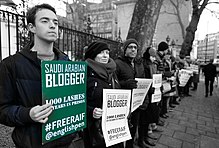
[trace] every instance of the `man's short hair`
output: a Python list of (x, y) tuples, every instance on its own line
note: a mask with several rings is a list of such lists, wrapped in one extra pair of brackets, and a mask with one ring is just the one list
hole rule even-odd
[(55, 8), (48, 4), (39, 4), (41, 5), (36, 5), (28, 10), (26, 18), (27, 18), (27, 24), (32, 23), (34, 26), (35, 24), (35, 16), (38, 11), (44, 9), (48, 9), (52, 11), (56, 14), (56, 12)]

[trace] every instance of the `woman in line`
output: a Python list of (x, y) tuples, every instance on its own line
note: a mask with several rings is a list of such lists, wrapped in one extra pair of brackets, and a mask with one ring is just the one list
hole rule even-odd
[[(110, 58), (109, 55), (110, 50), (107, 44), (103, 42), (98, 41), (90, 44), (87, 49), (85, 55), (85, 59), (88, 65), (87, 74), (87, 127), (84, 131), (84, 142), (85, 148), (105, 148), (106, 146), (103, 137), (101, 126), (102, 109), (103, 97), (103, 89), (109, 89), (120, 88), (115, 72), (116, 68), (116, 65), (113, 59)], [(123, 143), (120, 143), (109, 147), (112, 148), (124, 148)]]

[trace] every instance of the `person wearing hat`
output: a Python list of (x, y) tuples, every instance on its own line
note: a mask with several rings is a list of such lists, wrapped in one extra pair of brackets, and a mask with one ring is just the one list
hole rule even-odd
[[(85, 60), (88, 65), (87, 72), (87, 95), (86, 93), (87, 99), (87, 127), (84, 131), (84, 144), (85, 148), (105, 148), (106, 146), (103, 138), (101, 126), (94, 126), (97, 125), (101, 125), (102, 110), (103, 96), (103, 89), (111, 89), (120, 88), (120, 84), (119, 84), (115, 73), (116, 69), (116, 65), (113, 59), (110, 58), (109, 54), (110, 50), (107, 44), (103, 42), (99, 41), (95, 41), (90, 44), (87, 48), (85, 54)], [(123, 148), (123, 143), (119, 143), (110, 147), (111, 148)]]
[[(137, 41), (134, 39), (127, 39), (123, 44), (123, 51), (124, 51), (123, 55), (118, 57), (119, 58), (115, 60), (116, 64), (116, 73), (120, 84), (122, 89), (132, 89), (137, 88), (137, 81), (134, 79), (137, 78), (144, 78), (145, 76), (144, 72), (144, 68), (141, 60), (137, 60), (136, 58), (138, 50), (139, 45)], [(131, 113), (130, 116), (129, 121), (129, 125), (130, 131), (132, 138), (131, 140), (126, 141), (126, 148), (133, 148), (134, 140), (138, 124), (139, 118), (139, 109), (137, 109)]]
[[(165, 55), (169, 54), (168, 53), (169, 45), (165, 42), (163, 41), (158, 44), (157, 57), (154, 63), (155, 63), (157, 68), (157, 72), (158, 74), (162, 74), (162, 78), (164, 82), (167, 78), (167, 75), (165, 75), (169, 73), (168, 72), (164, 72), (168, 70), (168, 66), (165, 60)], [(166, 114), (167, 110), (167, 102), (169, 97), (164, 96), (162, 92), (162, 97), (160, 102), (159, 105), (161, 110), (160, 111), (160, 117), (164, 118), (168, 118), (168, 115)]]
[[(151, 86), (148, 92), (145, 100), (147, 101), (147, 107), (144, 109), (140, 111), (140, 115), (138, 131), (138, 146), (141, 147), (145, 147), (145, 144), (152, 146), (155, 146), (155, 142), (152, 140), (157, 140), (158, 138), (151, 133), (149, 134), (149, 129), (151, 126), (151, 131), (152, 133), (152, 126), (154, 131), (159, 131), (161, 132), (163, 130), (158, 130), (158, 128), (156, 124), (158, 122), (159, 116), (159, 108), (157, 104), (158, 103), (151, 103), (151, 99), (153, 92), (154, 94), (154, 90)], [(156, 58), (156, 49), (155, 49), (152, 47), (147, 47), (144, 53), (142, 58), (144, 67), (145, 74), (145, 78), (150, 79), (154, 78), (153, 77), (153, 74), (156, 74), (156, 67), (154, 63), (153, 63)], [(145, 103), (144, 101), (143, 105)]]

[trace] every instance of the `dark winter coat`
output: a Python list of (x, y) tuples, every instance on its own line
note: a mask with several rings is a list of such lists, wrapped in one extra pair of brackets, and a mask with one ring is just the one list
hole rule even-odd
[[(0, 123), (8, 126), (15, 127), (12, 134), (12, 138), (14, 142), (17, 147), (28, 148), (39, 148), (62, 147), (68, 145), (72, 142), (74, 135), (69, 135), (44, 145), (43, 147), (41, 144), (41, 138), (42, 134), (41, 130), (42, 124), (37, 122), (34, 122), (29, 115), (30, 109), (37, 105), (42, 105), (42, 96), (41, 73), (41, 62), (37, 57), (37, 53), (30, 51), (30, 47), (27, 48), (18, 53), (3, 60), (0, 64)], [(68, 60), (68, 56), (63, 53), (57, 49), (54, 48), (53, 50), (58, 60)]]
[(116, 72), (119, 82), (121, 86), (121, 87), (125, 89), (126, 88), (124, 84), (126, 80), (130, 79), (141, 78), (145, 78), (144, 69), (142, 62), (142, 60), (141, 59), (137, 60), (134, 60), (134, 69), (132, 66), (131, 62), (128, 58), (124, 57), (119, 57), (119, 58), (115, 60), (117, 68), (116, 67)]
[[(99, 76), (88, 64), (87, 75), (87, 119), (87, 127), (88, 128), (84, 129), (84, 134), (85, 148), (92, 148), (92, 139), (96, 136), (92, 134), (95, 134), (97, 129), (94, 129), (94, 123), (98, 121), (99, 120), (100, 122), (98, 123), (101, 123), (101, 119), (102, 118), (98, 119), (93, 118), (93, 112), (94, 108), (102, 108), (103, 104), (103, 89), (116, 89), (120, 88), (120, 85), (116, 76), (115, 71), (112, 75), (112, 77), (110, 80), (109, 77), (105, 79), (104, 78)], [(123, 148), (123, 144), (121, 143), (109, 147), (112, 148)], [(103, 144), (98, 146), (98, 148), (104, 148), (106, 147), (104, 143)], [(102, 132), (102, 130), (100, 125), (100, 129)]]
[[(102, 108), (103, 98), (103, 89), (113, 89), (112, 82), (113, 81), (108, 81), (101, 78), (88, 66), (87, 75), (87, 107), (88, 120), (93, 119), (93, 112), (94, 108)], [(115, 88), (120, 88), (120, 85), (114, 72), (113, 77), (113, 79), (115, 84)]]
[(211, 63), (210, 63), (206, 65), (205, 65), (203, 70), (205, 77), (205, 79), (211, 80), (215, 80), (214, 79), (216, 76), (216, 66)]
[[(116, 73), (120, 84), (122, 89), (127, 89), (127, 85), (126, 83), (128, 79), (143, 78), (145, 78), (144, 67), (142, 61), (142, 59), (134, 60), (134, 69), (133, 67), (130, 60), (126, 57), (119, 57), (116, 61), (115, 59), (116, 65)], [(147, 105), (149, 101), (147, 97), (146, 97), (143, 103), (144, 104), (140, 106), (140, 109), (146, 109)]]

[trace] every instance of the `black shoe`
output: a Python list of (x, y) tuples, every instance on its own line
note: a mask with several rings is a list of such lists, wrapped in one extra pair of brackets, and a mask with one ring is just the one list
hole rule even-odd
[(163, 132), (163, 130), (164, 129), (160, 128), (157, 127), (156, 129), (152, 129), (153, 132)]
[(139, 142), (138, 140), (138, 146), (141, 148), (149, 148), (145, 143), (144, 141)]
[(164, 126), (166, 124), (164, 122), (158, 121), (159, 122), (155, 124), (159, 126)]
[(165, 119), (169, 117), (168, 115), (164, 114), (159, 117), (164, 118), (165, 118)]
[(156, 140), (159, 138), (157, 137), (152, 134), (148, 134), (147, 137), (151, 139)]
[(212, 93), (210, 93), (210, 96), (212, 96)]
[(193, 88), (189, 90), (193, 91), (196, 91), (198, 89), (196, 88)]
[(154, 142), (148, 139), (145, 139), (144, 141), (147, 145), (154, 146), (156, 145)]
[(186, 94), (186, 96), (191, 97), (193, 95), (189, 94)]
[(208, 97), (208, 94), (206, 94), (205, 97)]
[(171, 104), (170, 103), (169, 107), (173, 108), (177, 107), (175, 106)]
[(174, 101), (173, 104), (178, 105), (179, 105), (179, 102), (178, 101)]

